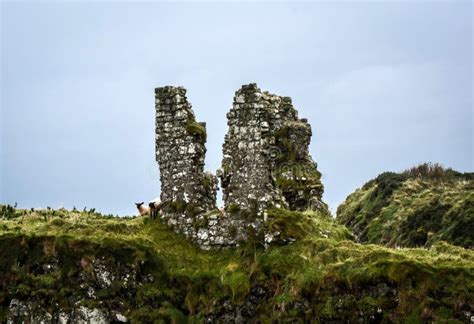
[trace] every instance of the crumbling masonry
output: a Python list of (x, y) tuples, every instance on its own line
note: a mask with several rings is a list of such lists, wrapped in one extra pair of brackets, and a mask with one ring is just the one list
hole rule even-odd
[[(156, 119), (156, 159), (159, 165), (161, 181), (161, 202), (181, 202), (195, 207), (197, 213), (209, 211), (216, 208), (216, 196), (217, 182), (215, 177), (208, 173), (204, 173), (206, 132), (205, 123), (197, 123), (191, 105), (187, 101), (185, 88), (179, 87), (164, 87), (155, 89)], [(173, 204), (169, 204), (168, 209), (173, 208)]]
[(320, 175), (308, 151), (311, 137), (311, 128), (306, 119), (299, 119), (290, 97), (283, 97), (263, 92), (254, 84), (245, 85), (235, 93), (233, 107), (227, 115), (229, 130), (225, 138), (223, 149), (224, 156), (221, 169), (219, 173), (224, 193), (224, 201), (226, 206), (237, 206), (242, 209), (256, 209), (259, 213), (270, 207), (281, 207), (293, 210), (303, 210), (317, 206), (321, 200), (323, 188), (320, 182)]
[(245, 85), (235, 93), (233, 107), (227, 115), (229, 129), (224, 142), (222, 168), (217, 171), (224, 194), (225, 211), (222, 215), (216, 208), (217, 177), (204, 171), (206, 132), (205, 123), (197, 123), (184, 88), (169, 86), (155, 89), (156, 117), (156, 158), (159, 165), (161, 181), (162, 218), (174, 227), (176, 231), (184, 234), (204, 248), (230, 246), (253, 235), (267, 238), (272, 233), (264, 233), (266, 210), (270, 208), (284, 208), (292, 210), (319, 209), (326, 207), (321, 198), (323, 190), (316, 164), (309, 154), (309, 145), (312, 133), (311, 128), (306, 119), (299, 119), (290, 97), (282, 97), (261, 91), (256, 84)]

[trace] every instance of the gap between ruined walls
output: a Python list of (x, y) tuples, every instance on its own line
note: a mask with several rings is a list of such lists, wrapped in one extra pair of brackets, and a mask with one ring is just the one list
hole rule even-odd
[[(323, 186), (320, 180), (321, 176), (314, 161), (309, 153), (309, 146), (312, 134), (310, 125), (306, 119), (300, 119), (290, 97), (282, 97), (259, 89), (255, 83), (242, 86), (235, 94), (232, 108), (227, 114), (229, 128), (224, 140), (222, 165), (216, 176), (204, 171), (207, 133), (205, 123), (197, 122), (191, 105), (188, 101), (184, 87), (164, 86), (155, 89), (156, 130), (156, 159), (160, 170), (161, 192), (161, 218), (178, 232), (183, 234), (203, 248), (234, 246), (240, 241), (253, 238), (267, 243), (275, 239), (275, 234), (265, 230), (266, 212), (269, 208), (282, 208), (291, 210), (324, 209), (328, 207), (322, 202)], [(223, 211), (217, 209), (216, 196), (219, 177), (222, 189), (225, 207)]]

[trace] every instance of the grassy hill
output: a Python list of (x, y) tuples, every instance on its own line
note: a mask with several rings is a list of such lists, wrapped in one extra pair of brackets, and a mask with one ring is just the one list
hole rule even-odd
[(353, 230), (359, 241), (386, 245), (407, 247), (428, 246), (440, 241), (446, 241), (450, 243), (468, 248), (474, 248), (474, 173), (460, 173), (450, 169), (446, 169), (438, 165), (424, 164), (402, 173), (386, 172), (369, 182), (349, 196), (339, 207), (337, 211), (337, 220)]
[(170, 322), (229, 322), (310, 320), (314, 322), (420, 322), (427, 321), (465, 323), (474, 312), (474, 251), (439, 242), (426, 249), (395, 249), (374, 245), (363, 245), (353, 241), (351, 233), (328, 215), (311, 212), (291, 212), (273, 209), (269, 213), (269, 226), (289, 239), (298, 239), (293, 244), (285, 245), (274, 244), (266, 249), (258, 242), (247, 242), (236, 248), (217, 251), (202, 251), (158, 221), (147, 218), (120, 218), (106, 217), (92, 211), (84, 212), (61, 210), (27, 211), (0, 206), (0, 323), (10, 319), (14, 322), (31, 319), (55, 322), (66, 317), (74, 321), (82, 314), (100, 314), (107, 321), (129, 321), (137, 323)]

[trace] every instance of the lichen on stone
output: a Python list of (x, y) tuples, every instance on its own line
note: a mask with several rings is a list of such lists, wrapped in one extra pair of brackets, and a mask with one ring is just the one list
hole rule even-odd
[(249, 84), (238, 90), (235, 95), (233, 107), (227, 115), (228, 119), (229, 131), (225, 139), (224, 148), (224, 158), (219, 176), (220, 176), (224, 193), (224, 201), (226, 205), (237, 204), (243, 209), (248, 209), (252, 203), (258, 205), (259, 215), (265, 209), (273, 207), (285, 207), (291, 210), (319, 209), (323, 206), (322, 199), (323, 187), (320, 180), (321, 176), (309, 153), (309, 145), (312, 134), (310, 126), (306, 119), (299, 119), (297, 111), (293, 106), (291, 98), (279, 96), (260, 90), (256, 84)]
[(259, 89), (255, 83), (243, 86), (235, 92), (232, 108), (227, 114), (229, 129), (224, 141), (222, 166), (217, 172), (223, 192), (225, 210), (219, 219), (208, 224), (202, 220), (216, 209), (216, 192), (218, 188), (216, 176), (204, 171), (206, 132), (205, 123), (198, 123), (186, 96), (186, 90), (181, 87), (164, 87), (156, 89), (156, 154), (161, 173), (163, 210), (162, 218), (179, 232), (183, 233), (203, 247), (236, 245), (241, 240), (265, 237), (265, 211), (272, 208), (283, 208), (302, 211), (309, 209), (317, 210), (328, 209), (322, 200), (323, 189), (320, 172), (309, 153), (309, 146), (312, 134), (310, 125), (306, 119), (300, 119), (290, 97), (275, 95)]

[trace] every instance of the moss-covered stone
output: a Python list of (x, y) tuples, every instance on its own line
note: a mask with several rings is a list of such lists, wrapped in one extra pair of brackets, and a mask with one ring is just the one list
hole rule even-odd
[(309, 153), (309, 146), (312, 134), (310, 126), (306, 119), (300, 119), (292, 103), (291, 98), (276, 95), (260, 90), (255, 83), (243, 86), (235, 93), (233, 107), (227, 115), (229, 128), (223, 147), (224, 155), (220, 176), (224, 194), (224, 201), (226, 205), (237, 204), (243, 209), (249, 209), (251, 205), (257, 205), (258, 215), (262, 214), (263, 210), (274, 206), (296, 210), (304, 210), (308, 208), (318, 209), (323, 206), (322, 199), (323, 187), (320, 180), (321, 176)]

